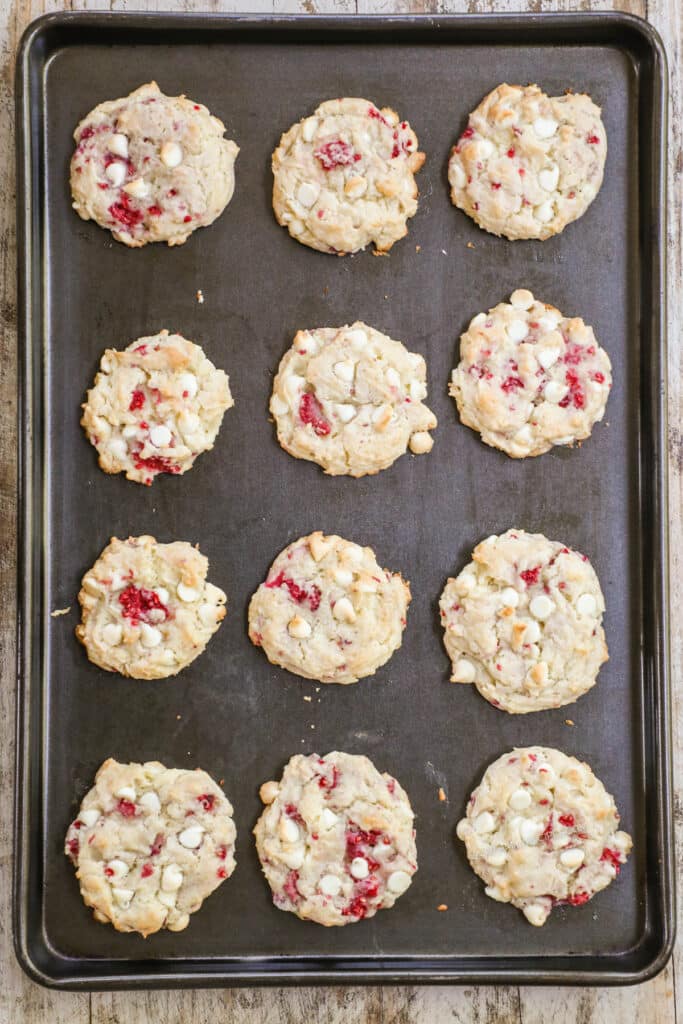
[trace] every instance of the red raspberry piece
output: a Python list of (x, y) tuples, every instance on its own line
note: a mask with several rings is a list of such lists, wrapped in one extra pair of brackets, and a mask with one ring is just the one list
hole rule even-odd
[(144, 878), (151, 876), (153, 874), (154, 870), (153, 866), (149, 863), (145, 863), (142, 867), (141, 872), (141, 877)]
[(388, 124), (387, 120), (377, 108), (373, 106), (368, 109), (368, 116), (378, 120), (387, 126)]
[(569, 393), (563, 398), (559, 404), (560, 407), (567, 408), (571, 400), (576, 409), (584, 408), (585, 404), (585, 396), (580, 384), (579, 378), (575, 371), (568, 370), (565, 376), (565, 380), (569, 387)]
[(79, 142), (83, 142), (90, 138), (94, 135), (96, 130), (93, 126), (86, 126), (81, 133), (79, 137)]
[(164, 622), (171, 616), (168, 609), (161, 601), (156, 592), (145, 588), (139, 588), (131, 583), (118, 597), (123, 610), (123, 616), (130, 619), (133, 626), (138, 625), (140, 621), (149, 623), (149, 613), (153, 610), (161, 610), (164, 614)]
[(356, 896), (351, 901), (342, 911), (342, 916), (351, 916), (360, 919), (366, 918), (367, 910), (367, 901), (361, 896)]
[(593, 134), (592, 134), (587, 137), (587, 142), (590, 144), (599, 144), (600, 140), (600, 139), (597, 135)]
[(191, 214), (190, 216), (189, 214), (184, 216), (183, 221), (185, 223), (189, 223), (192, 219)]
[(322, 408), (315, 395), (309, 392), (305, 392), (301, 398), (299, 408), (299, 416), (302, 422), (306, 425), (310, 424), (318, 436), (326, 436), (330, 434), (331, 430), (331, 426), (324, 416)]
[(152, 845), (150, 849), (150, 856), (156, 856), (159, 854), (165, 843), (165, 837), (162, 833), (158, 833), (155, 837)]
[(116, 805), (116, 810), (125, 817), (133, 817), (136, 813), (136, 807), (134, 803), (128, 800), (121, 798)]
[(162, 208), (155, 204), (148, 207), (147, 212), (152, 216), (161, 216), (163, 211), (162, 212)]
[(216, 856), (221, 860), (225, 860), (227, 856), (227, 846), (222, 845), (216, 848)]
[[(319, 788), (331, 790), (335, 789), (338, 785), (341, 773), (337, 766), (333, 764), (332, 769), (332, 778), (325, 776), (320, 776), (318, 780)], [(322, 760), (320, 763), (324, 763)]]
[(497, 182), (492, 182), (490, 187), (494, 190), (499, 190), (501, 187), (501, 183)]
[(539, 838), (547, 845), (548, 849), (552, 848), (553, 826), (553, 819), (551, 814), (545, 827)]
[(109, 206), (108, 211), (112, 217), (124, 226), (129, 228), (134, 227), (141, 223), (144, 216), (142, 211), (131, 207), (129, 198), (127, 194), (123, 193), (118, 202)]
[(145, 396), (143, 391), (137, 389), (132, 392), (131, 400), (129, 406), (129, 411), (133, 411), (143, 408), (145, 401)]
[(622, 865), (622, 861), (620, 853), (614, 849), (604, 848), (600, 858), (600, 862), (608, 862), (612, 864), (618, 874)]
[(463, 139), (471, 138), (474, 134), (474, 130), (472, 127), (468, 126), (463, 132), (460, 138)]
[(104, 871), (105, 876), (110, 877), (114, 876), (114, 870), (110, 867), (106, 867), (105, 866)]
[(566, 815), (560, 815), (558, 818), (559, 823), (564, 826), (569, 828), (575, 826), (575, 820), (573, 815), (568, 814)]
[[(152, 456), (145, 458), (135, 457), (135, 469), (147, 469), (154, 474), (160, 473), (177, 474), (180, 472), (180, 466), (172, 462), (169, 458), (162, 456)], [(146, 482), (151, 484), (151, 479)]]
[(219, 879), (224, 879), (228, 877), (227, 869), (222, 866), (218, 868), (216, 874)]
[(74, 862), (79, 852), (79, 839), (75, 837), (68, 840), (67, 847), (71, 858)]
[(210, 794), (203, 794), (198, 796), (197, 799), (203, 806), (204, 810), (209, 811), (213, 811), (216, 799), (216, 795), (208, 793)]
[(575, 906), (579, 906), (584, 904), (588, 902), (590, 898), (590, 894), (586, 892), (581, 892), (568, 897), (566, 901), (561, 901), (570, 905)]
[(501, 388), (506, 394), (516, 389), (520, 389), (524, 387), (523, 381), (518, 377), (510, 376), (501, 384)]
[(541, 569), (541, 565), (531, 569), (525, 570), (520, 573), (520, 575), (527, 587), (538, 583)]
[(285, 811), (286, 815), (299, 824), (304, 824), (304, 820), (295, 804), (286, 804)]
[(374, 848), (382, 834), (379, 830), (363, 830), (350, 823), (346, 833), (346, 853), (350, 860), (363, 853), (363, 847), (367, 847)]
[(291, 870), (288, 874), (283, 887), (286, 895), (287, 895), (291, 902), (295, 903), (299, 901), (300, 895), (297, 886), (299, 878), (299, 872), (295, 870)]
[(308, 598), (309, 607), (310, 607), (312, 611), (316, 611), (320, 605), (321, 597), (321, 591), (316, 585), (312, 585)]
[(516, 150), (512, 146), (507, 152), (508, 159), (509, 158), (514, 158)]
[(592, 380), (600, 384), (604, 383), (605, 379), (603, 372), (596, 371), (592, 376)]
[(338, 138), (320, 146), (314, 151), (314, 155), (320, 162), (324, 170), (328, 171), (340, 166), (347, 166), (361, 159), (360, 154), (355, 154), (352, 146)]

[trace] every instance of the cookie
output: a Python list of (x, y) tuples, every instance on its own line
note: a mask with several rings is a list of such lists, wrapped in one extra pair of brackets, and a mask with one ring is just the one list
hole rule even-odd
[(480, 433), (484, 442), (516, 458), (541, 455), (556, 445), (571, 445), (589, 437), (595, 423), (603, 418), (612, 383), (610, 358), (597, 342), (592, 328), (580, 318), (566, 318), (555, 308), (539, 301), (526, 288), (514, 291), (510, 300), (474, 317), (460, 341), (461, 362), (453, 371), (449, 391), (455, 399), (462, 422)]
[(198, 455), (212, 448), (226, 410), (234, 405), (227, 375), (213, 365), (199, 346), (181, 336), (165, 330), (156, 335), (139, 338), (122, 351), (106, 349), (93, 386), (88, 393), (81, 422), (90, 441), (98, 451), (100, 467), (107, 473), (125, 472), (127, 479), (150, 485), (158, 474), (182, 474), (191, 468)]
[(541, 535), (513, 529), (501, 535), (488, 537), (474, 549), (472, 560), (455, 579), (449, 579), (440, 599), (441, 621), (445, 631), (444, 642), (452, 663), (452, 682), (473, 683), (484, 698), (496, 707), (515, 715), (558, 707), (574, 702), (594, 685), (600, 668), (608, 657), (602, 621), (605, 605), (598, 578), (587, 557)]
[(271, 780), (261, 785), (260, 796), (266, 807), (254, 829), (258, 854), (276, 907), (296, 914), (300, 918), (328, 926), (341, 926), (374, 916), (378, 910), (392, 907), (399, 896), (407, 890), (417, 867), (413, 814), (408, 797), (398, 782), (386, 773), (380, 774), (367, 757), (334, 751), (321, 758), (317, 754), (293, 756), (285, 767), (280, 783)]
[(170, 769), (158, 762), (122, 764), (110, 758), (98, 769), (94, 787), (85, 795), (78, 814), (67, 831), (64, 851), (74, 864), (84, 903), (93, 909), (96, 921), (112, 924), (119, 932), (138, 932), (145, 937), (164, 928), (177, 932), (187, 927), (190, 915), (200, 908), (205, 898), (234, 872), (235, 826), (232, 819), (233, 808), (220, 787), (203, 770)]
[(588, 95), (571, 93), (550, 98), (535, 85), (513, 86), (502, 84), (489, 93), (469, 117), (468, 125), (451, 152), (448, 171), (452, 202), (466, 213), (485, 231), (511, 239), (546, 239), (560, 232), (570, 223), (583, 215), (596, 196), (602, 184), (607, 148), (606, 133), (599, 108)]
[(420, 356), (410, 352), (400, 343), (361, 322), (349, 326), (298, 331), (291, 348), (282, 359), (274, 383), (270, 406), (281, 446), (294, 457), (316, 462), (329, 474), (359, 477), (385, 469), (409, 449), (416, 454), (429, 452), (434, 444), (429, 432), (437, 426), (436, 417), (423, 402), (427, 392), (425, 360)]
[(531, 925), (542, 926), (555, 905), (581, 906), (615, 879), (633, 847), (631, 837), (619, 829), (619, 816), (614, 801), (588, 765), (555, 749), (536, 746), (514, 749), (491, 764), (469, 800), (465, 817), (457, 825), (457, 835), (465, 844), (468, 859), (474, 872), (486, 883), (485, 893), (493, 899), (520, 908)]
[(187, 542), (159, 543), (151, 535), (120, 540), (114, 537), (83, 579), (78, 597), (82, 612), (82, 622), (76, 629), (76, 637), (85, 646), (89, 659), (101, 668), (139, 679), (160, 679), (175, 675), (200, 655), (225, 616), (226, 593), (207, 581), (208, 559)]
[(127, 97), (101, 103), (80, 122), (74, 133), (76, 148), (71, 161), (71, 188), (74, 208), (83, 220), (93, 220), (127, 246), (140, 247), (149, 242), (167, 242), (169, 246), (183, 244), (196, 228), (208, 226), (222, 213), (232, 197), (234, 189), (234, 164), (240, 148), (232, 141), (224, 138), (225, 126), (204, 107), (182, 96), (170, 97), (163, 94), (154, 81), (138, 88)]
[(400, 647), (411, 595), (409, 586), (400, 576), (380, 568), (372, 549), (347, 541), (336, 535), (326, 536), (317, 531), (292, 543), (280, 553), (271, 566), (266, 580), (253, 595), (248, 611), (249, 635), (254, 644), (263, 648), (270, 662), (302, 677), (325, 683), (349, 684), (374, 673)]
[(410, 125), (389, 108), (379, 109), (366, 99), (342, 98), (327, 101), (284, 134), (271, 160), (274, 178), (273, 207), (277, 221), (299, 242), (318, 251), (343, 255), (361, 250), (371, 243), (379, 253), (388, 251), (396, 241), (407, 234), (407, 222), (417, 211), (417, 187), (414, 176), (424, 163), (425, 155), (418, 151), (417, 138)]

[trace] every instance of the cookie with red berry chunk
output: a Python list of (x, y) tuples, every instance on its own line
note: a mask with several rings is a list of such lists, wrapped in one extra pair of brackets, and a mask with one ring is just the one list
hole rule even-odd
[(232, 141), (224, 138), (225, 126), (206, 107), (183, 96), (165, 96), (154, 81), (138, 88), (128, 96), (99, 104), (79, 123), (73, 135), (77, 146), (72, 158), (70, 180), (74, 209), (83, 220), (94, 220), (99, 226), (110, 230), (115, 239), (134, 249), (150, 242), (167, 242), (169, 246), (183, 244), (197, 228), (208, 226), (220, 216), (232, 197), (235, 183), (234, 164), (240, 148)]
[(607, 148), (606, 133), (599, 108), (588, 95), (570, 93), (555, 97), (548, 96), (535, 85), (517, 86), (501, 84), (484, 98), (468, 119), (468, 125), (451, 152), (448, 171), (452, 203), (466, 213), (485, 231), (511, 239), (546, 239), (561, 232), (568, 224), (582, 216), (595, 198), (602, 184)]
[(515, 748), (491, 764), (469, 800), (465, 817), (457, 825), (457, 835), (465, 844), (468, 860), (475, 873), (486, 883), (485, 894), (498, 902), (510, 903), (522, 911), (530, 925), (542, 926), (555, 906), (581, 906), (614, 881), (632, 848), (632, 838), (618, 827), (620, 819), (614, 800), (587, 764), (550, 747)]
[(343, 98), (325, 101), (312, 114), (290, 128), (282, 137), (271, 159), (274, 178), (273, 207), (277, 221), (300, 243), (322, 252), (344, 255), (358, 251), (372, 243), (378, 252), (387, 252), (396, 241), (407, 234), (407, 220), (416, 214), (418, 191), (414, 176), (424, 164), (425, 154), (419, 151), (417, 138), (410, 125), (389, 108), (378, 109), (372, 102), (358, 98)]
[(113, 538), (83, 579), (78, 597), (82, 613), (82, 622), (75, 630), (77, 638), (85, 647), (90, 660), (103, 669), (138, 679), (160, 679), (175, 675), (200, 655), (226, 615), (226, 594), (207, 580), (208, 559), (188, 542), (159, 543), (150, 535), (121, 540)]
[(280, 782), (270, 781), (261, 785), (260, 796), (266, 806), (254, 829), (258, 855), (276, 907), (296, 914), (299, 918), (328, 926), (341, 926), (374, 916), (378, 910), (392, 907), (399, 896), (407, 890), (417, 869), (414, 815), (407, 795), (395, 778), (379, 772), (367, 757), (334, 751), (321, 758), (317, 754), (293, 756), (286, 765)]
[(290, 544), (275, 559), (265, 580), (253, 595), (248, 611), (249, 637), (255, 645), (262, 647), (270, 662), (302, 677), (325, 683), (350, 684), (375, 673), (401, 645), (411, 595), (409, 586), (400, 575), (380, 568), (373, 551), (335, 535), (326, 536), (317, 531)]
[(122, 351), (107, 349), (102, 357), (99, 372), (83, 406), (82, 424), (90, 441), (98, 451), (100, 467), (107, 473), (125, 472), (127, 479), (150, 485), (159, 474), (181, 475), (190, 469), (198, 455), (212, 448), (225, 412), (234, 405), (227, 375), (210, 361), (199, 346), (177, 334), (164, 330), (156, 335), (139, 338)]
[(589, 437), (595, 423), (603, 418), (612, 383), (611, 362), (605, 350), (597, 342), (592, 328), (579, 317), (567, 318), (552, 306), (539, 301), (527, 289), (517, 289), (508, 303), (502, 302), (487, 312), (476, 315), (460, 339), (461, 362), (452, 372), (449, 392), (456, 402), (462, 422), (480, 433), (483, 441), (514, 458), (542, 455), (554, 446), (572, 445)]
[(602, 623), (605, 604), (597, 575), (585, 556), (539, 534), (512, 529), (501, 535), (488, 537), (473, 550), (472, 560), (457, 577), (448, 580), (439, 602), (446, 649), (452, 661), (452, 682), (474, 684), (482, 696), (496, 707), (516, 715), (553, 708), (572, 703), (594, 686), (600, 667), (609, 658)]
[(409, 352), (403, 345), (360, 321), (349, 326), (298, 331), (291, 348), (282, 359), (274, 383), (270, 406), (281, 446), (294, 457), (316, 462), (329, 474), (359, 477), (386, 469), (409, 448), (415, 455), (431, 451), (433, 440), (428, 432), (437, 426), (436, 417), (422, 401), (427, 395), (425, 362), (422, 356)]
[(98, 770), (93, 788), (85, 795), (78, 814), (66, 832), (65, 853), (73, 862), (84, 903), (93, 909), (96, 921), (112, 924), (119, 932), (138, 932), (145, 937), (164, 928), (177, 932), (187, 927), (190, 915), (200, 908), (205, 898), (233, 873), (236, 831), (232, 816), (234, 810), (220, 787), (204, 770), (170, 769), (158, 762), (122, 764), (109, 757)]

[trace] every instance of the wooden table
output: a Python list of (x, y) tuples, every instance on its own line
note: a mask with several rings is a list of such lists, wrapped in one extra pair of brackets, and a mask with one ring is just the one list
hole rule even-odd
[[(0, 406), (0, 779), (0, 1024), (286, 1024), (470, 1024), (666, 1024), (683, 1019), (683, 942), (678, 945), (671, 963), (655, 980), (636, 988), (621, 989), (409, 987), (365, 988), (243, 989), (219, 991), (69, 994), (48, 991), (27, 980), (13, 958), (10, 903), (13, 804), (15, 629), (16, 357), (15, 224), (13, 76), (16, 46), (27, 23), (47, 11), (64, 9), (303, 12), (307, 13), (484, 12), (620, 9), (646, 17), (662, 35), (669, 57), (671, 95), (669, 159), (669, 449), (672, 599), (672, 681), (680, 681), (683, 668), (680, 609), (683, 604), (683, 539), (680, 528), (683, 499), (683, 262), (682, 255), (683, 137), (682, 0), (419, 0), (207, 0), (69, 0), (0, 0), (1, 77), (0, 130), (0, 378), (5, 399)], [(673, 693), (675, 771), (683, 775), (683, 683)], [(683, 778), (679, 778), (674, 797), (679, 862), (683, 859)], [(676, 1013), (676, 986), (682, 1010)]]

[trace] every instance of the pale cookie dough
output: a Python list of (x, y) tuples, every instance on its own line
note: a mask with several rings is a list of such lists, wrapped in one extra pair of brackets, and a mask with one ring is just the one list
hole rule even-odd
[(249, 637), (255, 645), (262, 646), (270, 662), (300, 676), (326, 683), (352, 683), (375, 672), (400, 647), (411, 595), (409, 586), (400, 576), (380, 568), (372, 549), (347, 541), (336, 535), (326, 536), (318, 531), (292, 543), (280, 553), (271, 566), (266, 580), (253, 595), (248, 611)]
[(417, 865), (413, 812), (407, 795), (398, 782), (386, 773), (380, 774), (367, 757), (334, 751), (321, 758), (317, 754), (293, 756), (285, 767), (281, 781), (264, 782), (260, 790), (261, 800), (267, 805), (254, 829), (258, 854), (277, 907), (326, 926), (341, 926), (374, 916), (377, 910), (390, 908), (410, 884)]
[(400, 343), (361, 322), (349, 326), (298, 331), (291, 348), (282, 359), (274, 383), (270, 406), (281, 446), (295, 457), (317, 462), (328, 474), (358, 477), (385, 469), (409, 449), (416, 454), (429, 452), (434, 444), (429, 432), (437, 426), (436, 417), (422, 401), (427, 395), (425, 362), (422, 356), (410, 352)]
[(272, 159), (274, 179), (273, 206), (277, 222), (286, 227), (293, 238), (305, 245), (323, 252), (343, 255), (357, 251), (372, 243), (378, 252), (388, 251), (396, 241), (407, 234), (407, 220), (416, 214), (418, 192), (414, 175), (424, 164), (425, 154), (418, 151), (417, 138), (410, 125), (389, 108), (379, 109), (366, 99), (342, 98), (323, 102), (313, 114), (296, 124), (283, 135)]
[(484, 442), (516, 458), (541, 455), (556, 445), (571, 445), (590, 436), (594, 424), (603, 418), (612, 383), (610, 358), (597, 342), (592, 328), (580, 318), (566, 318), (554, 307), (539, 301), (527, 289), (517, 289), (510, 300), (474, 317), (460, 341), (461, 362), (453, 371), (449, 391), (456, 401), (462, 422), (480, 433)]
[(513, 86), (502, 84), (492, 91), (470, 115), (467, 127), (451, 152), (448, 171), (452, 202), (486, 231), (512, 239), (546, 239), (560, 232), (571, 222), (583, 215), (601, 188), (607, 149), (606, 134), (599, 109), (587, 94), (568, 94), (550, 98), (535, 85)]
[(235, 826), (232, 819), (233, 809), (222, 790), (203, 770), (170, 769), (157, 762), (122, 764), (110, 758), (98, 770), (93, 788), (85, 795), (78, 814), (67, 831), (64, 851), (73, 862), (85, 905), (93, 908), (96, 921), (112, 924), (119, 932), (138, 932), (145, 937), (163, 928), (178, 932), (187, 927), (190, 915), (200, 908), (204, 899), (234, 872)]
[(559, 707), (573, 702), (595, 684), (600, 667), (608, 658), (602, 621), (605, 605), (597, 575), (585, 556), (539, 534), (529, 534), (515, 528), (501, 535), (488, 537), (475, 548), (471, 561), (455, 579), (449, 579), (439, 601), (446, 649), (452, 661), (452, 682), (473, 684), (491, 705), (511, 713), (525, 713)]
[(227, 375), (213, 365), (199, 346), (177, 334), (165, 330), (156, 335), (139, 338), (123, 351), (107, 349), (101, 359), (100, 371), (88, 393), (81, 422), (90, 441), (98, 451), (100, 467), (107, 473), (125, 472), (127, 479), (150, 485), (158, 474), (182, 474), (191, 468), (198, 455), (212, 448), (226, 410), (234, 405)]
[(614, 800), (586, 764), (553, 748), (534, 747), (514, 749), (491, 764), (469, 799), (466, 815), (457, 825), (457, 836), (465, 843), (467, 856), (474, 871), (486, 884), (486, 895), (519, 908), (532, 925), (542, 926), (555, 905), (582, 905), (614, 880), (633, 847), (631, 837), (619, 829), (619, 817)]
[(83, 220), (91, 219), (112, 232), (114, 238), (130, 247), (140, 247), (149, 242), (161, 241), (173, 245), (183, 244), (194, 230), (211, 224), (228, 205), (234, 190), (234, 165), (239, 149), (233, 141), (224, 138), (225, 127), (207, 108), (184, 97), (165, 97), (154, 81), (140, 87), (128, 96), (99, 104), (79, 124), (74, 133), (76, 148), (71, 161), (71, 184), (73, 207)]
[(225, 616), (226, 593), (207, 581), (208, 559), (187, 542), (159, 543), (151, 535), (120, 540), (114, 537), (83, 579), (79, 599), (82, 611), (82, 622), (76, 629), (76, 637), (85, 646), (89, 659), (103, 669), (139, 679), (160, 679), (175, 675), (200, 655)]

